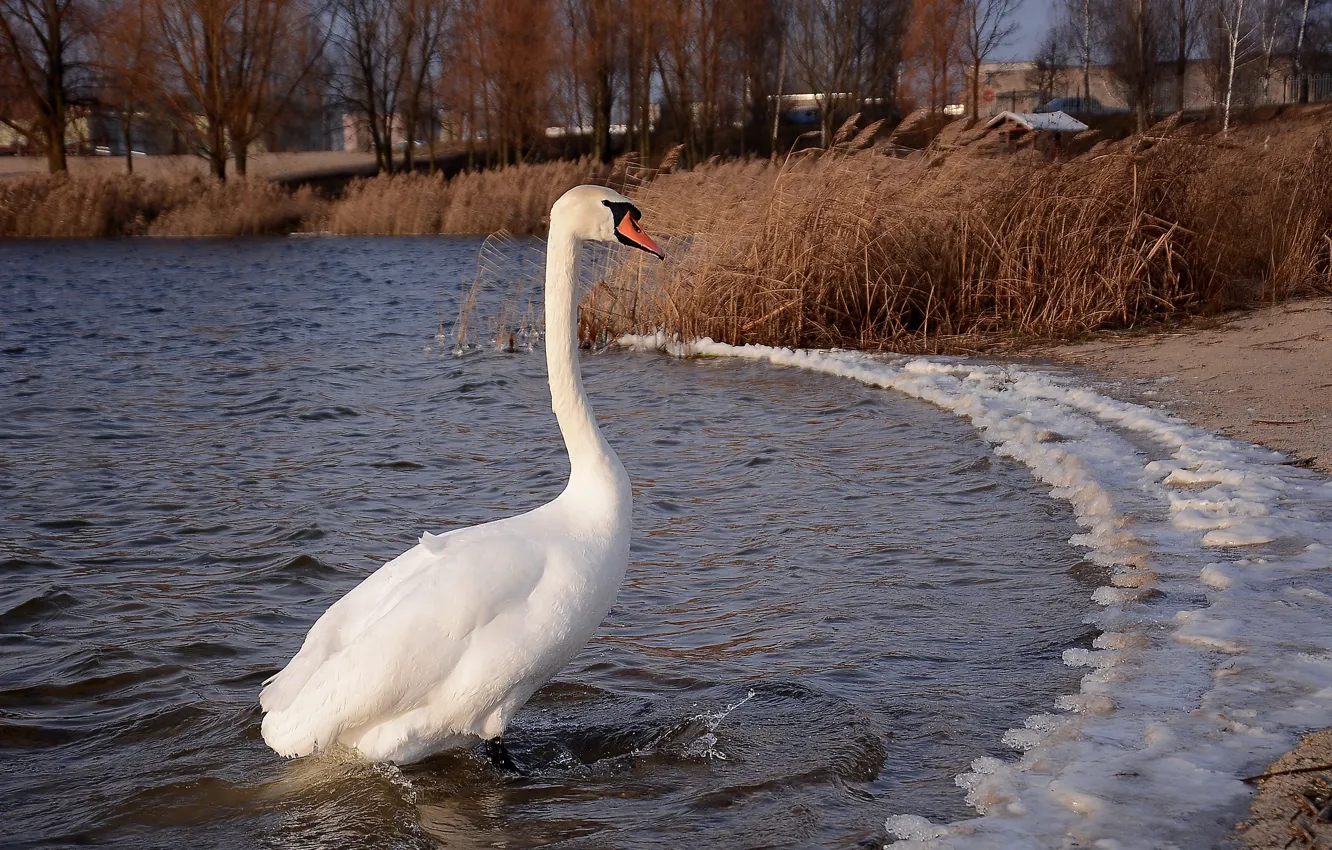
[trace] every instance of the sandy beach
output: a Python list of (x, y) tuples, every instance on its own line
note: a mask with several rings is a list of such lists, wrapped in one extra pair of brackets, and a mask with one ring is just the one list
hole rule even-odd
[(1227, 435), (1274, 448), (1289, 454), (1294, 462), (1332, 472), (1332, 297), (1288, 302), (1282, 305), (1227, 315), (1192, 328), (1149, 334), (1101, 335), (1084, 344), (1061, 346), (1042, 353), (1056, 361), (1084, 366), (1110, 380), (1133, 380), (1139, 400), (1169, 409), (1192, 422)]
[[(1061, 346), (1043, 353), (1056, 361), (1087, 367), (1109, 382), (1129, 383), (1138, 400), (1164, 407), (1193, 422), (1227, 435), (1268, 446), (1289, 454), (1293, 462), (1332, 472), (1332, 297), (1299, 301), (1226, 316), (1202, 326), (1161, 333), (1100, 336), (1086, 344)], [(1307, 735), (1296, 748), (1267, 769), (1274, 776), (1259, 782), (1250, 818), (1236, 827), (1247, 848), (1332, 848), (1332, 825), (1327, 818), (1327, 789), (1332, 782), (1332, 729)]]

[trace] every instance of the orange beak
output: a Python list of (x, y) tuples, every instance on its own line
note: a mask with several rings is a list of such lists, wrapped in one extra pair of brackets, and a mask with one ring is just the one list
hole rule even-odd
[(660, 259), (664, 259), (664, 254), (655, 241), (639, 227), (632, 215), (625, 214), (616, 229), (623, 241), (655, 255)]

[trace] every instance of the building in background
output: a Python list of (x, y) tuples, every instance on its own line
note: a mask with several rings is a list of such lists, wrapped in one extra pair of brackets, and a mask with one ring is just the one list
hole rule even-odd
[[(1128, 89), (1106, 65), (1090, 67), (1090, 100), (1083, 102), (1083, 70), (1081, 66), (1043, 67), (1034, 62), (995, 62), (980, 65), (980, 115), (985, 119), (1005, 111), (1023, 113), (1060, 110), (1069, 114), (1104, 114), (1127, 113), (1134, 108)], [(1275, 59), (1266, 67), (1255, 61), (1237, 69), (1235, 103), (1240, 107), (1293, 103), (1299, 100), (1298, 81), (1288, 58)], [(1224, 97), (1224, 83), (1214, 62), (1203, 60), (1188, 61), (1184, 78), (1183, 108), (1188, 112), (1214, 109)], [(1178, 100), (1178, 82), (1173, 63), (1163, 65), (1153, 93), (1153, 111), (1163, 114), (1175, 111)], [(1309, 75), (1309, 101), (1314, 102), (1332, 100), (1332, 74)], [(966, 91), (970, 90), (970, 72)]]

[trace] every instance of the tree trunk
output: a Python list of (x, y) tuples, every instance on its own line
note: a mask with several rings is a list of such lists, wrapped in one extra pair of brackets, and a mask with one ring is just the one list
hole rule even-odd
[(1137, 132), (1140, 134), (1145, 132), (1150, 123), (1151, 94), (1149, 76), (1147, 71), (1149, 63), (1155, 59), (1147, 55), (1147, 17), (1146, 0), (1138, 0), (1136, 26), (1137, 48), (1136, 60), (1138, 64), (1136, 92)]
[(1090, 96), (1091, 37), (1091, 0), (1084, 0), (1083, 7), (1083, 101), (1081, 105), (1083, 113), (1089, 110)]
[(47, 115), (44, 122), (47, 126), (47, 154), (49, 171), (53, 174), (67, 170), (64, 140), (66, 125), (66, 107), (64, 81), (64, 35), (61, 25), (61, 13), (54, 0), (46, 0), (44, 6), (46, 21), (46, 40), (45, 49), (47, 60), (45, 79)]
[(610, 77), (610, 69), (604, 66), (598, 70), (596, 81), (596, 114), (594, 118), (598, 135), (596, 142), (600, 159), (603, 163), (610, 162), (612, 158), (612, 143), (610, 126), (613, 102), (613, 93)]
[(225, 182), (226, 178), (226, 161), (225, 148), (219, 138), (213, 146), (209, 153), (210, 166), (213, 174), (219, 182)]
[(415, 170), (414, 142), (418, 112), (416, 106), (409, 106), (403, 113), (404, 128), (406, 137), (406, 142), (404, 152), (404, 163), (403, 170), (407, 173), (411, 173)]
[(126, 109), (122, 111), (122, 134), (125, 147), (125, 154), (126, 174), (133, 174), (132, 130), (132, 121), (133, 109)]
[(1297, 101), (1302, 104), (1309, 102), (1309, 87), (1303, 63), (1303, 47), (1309, 14), (1310, 0), (1303, 0), (1301, 21), (1298, 30), (1297, 43), (1294, 58), (1294, 69), (1298, 90)]
[(63, 123), (51, 117), (48, 121), (47, 142), (47, 155), (49, 172), (53, 174), (67, 170), (67, 164), (64, 146), (64, 127)]
[(832, 97), (833, 92), (829, 91), (822, 95), (820, 133), (821, 147), (826, 150), (830, 147), (832, 136), (832, 123), (835, 119)]
[(979, 82), (980, 64), (978, 50), (973, 55), (971, 90), (972, 112), (971, 117), (973, 125), (979, 121)]
[(431, 115), (427, 122), (427, 150), (429, 159), (428, 172), (432, 177), (436, 172), (437, 168), (436, 131), (434, 118), (437, 113), (432, 101), (431, 110)]
[(1187, 0), (1178, 0), (1178, 37), (1176, 61), (1176, 112), (1182, 112), (1185, 107), (1185, 86), (1187, 70), (1187, 41), (1188, 33)]
[(1227, 79), (1223, 121), (1223, 134), (1227, 134), (1230, 123), (1233, 89), (1239, 42), (1241, 34), (1240, 29), (1242, 25), (1244, 4), (1242, 0), (1238, 0), (1238, 4), (1233, 21), (1227, 21), (1227, 26), (1230, 44), (1229, 49), (1229, 61), (1227, 71)]
[(643, 48), (640, 66), (642, 77), (640, 81), (640, 89), (641, 93), (640, 102), (641, 113), (639, 130), (640, 134), (639, 152), (645, 162), (650, 155), (652, 109), (651, 92), (651, 38), (652, 34), (650, 22), (645, 18), (643, 34)]
[(233, 158), (236, 174), (243, 179), (247, 175), (248, 155), (248, 144), (243, 140), (239, 140), (233, 139)]
[(626, 95), (626, 119), (627, 123), (625, 144), (626, 150), (633, 149), (636, 145), (638, 137), (635, 123), (639, 114), (638, 109), (638, 76), (636, 44), (634, 40), (635, 31), (631, 22), (628, 29), (628, 40), (625, 57)]

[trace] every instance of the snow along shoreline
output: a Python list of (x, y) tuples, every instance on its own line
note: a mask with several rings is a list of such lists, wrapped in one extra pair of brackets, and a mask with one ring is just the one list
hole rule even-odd
[(938, 825), (907, 812), (889, 813), (886, 826), (896, 848), (1166, 847), (1209, 848), (1225, 845), (1246, 811), (1254, 789), (1240, 780), (1261, 771), (1307, 732), (1332, 725), (1332, 488), (1326, 477), (1292, 466), (1277, 452), (1211, 434), (1157, 410), (1108, 398), (1055, 373), (948, 358), (910, 358), (719, 344), (706, 339), (686, 344), (658, 336), (624, 336), (621, 346), (685, 356), (734, 357), (812, 370), (902, 392), (970, 420), (999, 455), (1017, 459), (1072, 507), (1083, 532), (1070, 539), (1107, 571), (1108, 583), (1095, 591), (1088, 621), (1102, 630), (1093, 650), (1068, 649), (1065, 663), (1088, 668), (1079, 693), (1061, 696), (1050, 713), (1034, 715), (1002, 737), (1017, 753), (1011, 761), (980, 757), (957, 780), (979, 817)]

